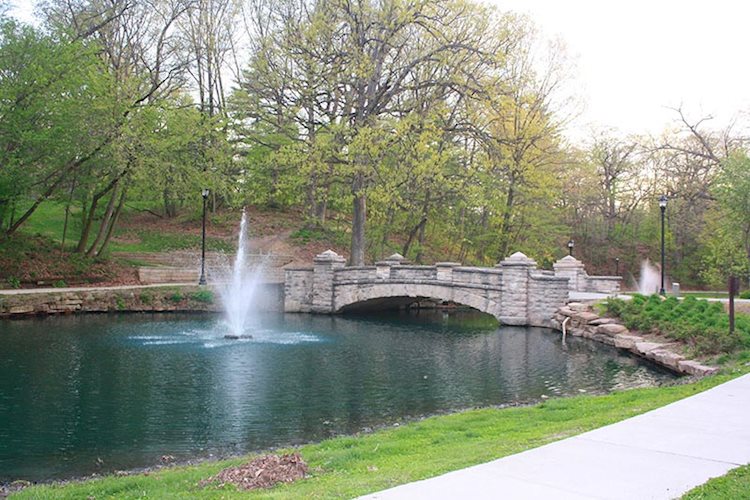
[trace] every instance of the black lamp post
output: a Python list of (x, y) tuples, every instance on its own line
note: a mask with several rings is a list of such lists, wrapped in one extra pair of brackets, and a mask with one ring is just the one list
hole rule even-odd
[(567, 244), (567, 246), (569, 250), (569, 256), (573, 256), (574, 241), (571, 238)]
[(199, 281), (199, 285), (206, 285), (205, 266), (205, 258), (206, 236), (206, 215), (207, 201), (209, 194), (209, 189), (203, 189), (202, 192), (203, 203), (202, 222), (202, 242), (201, 265), (201, 272)]
[(659, 293), (663, 296), (665, 295), (665, 214), (667, 203), (667, 195), (661, 195), (659, 199), (659, 206), (661, 214), (661, 285)]
[(619, 257), (617, 258), (615, 258), (616, 270), (615, 275), (618, 276), (619, 276), (620, 272), (619, 271), (620, 260)]

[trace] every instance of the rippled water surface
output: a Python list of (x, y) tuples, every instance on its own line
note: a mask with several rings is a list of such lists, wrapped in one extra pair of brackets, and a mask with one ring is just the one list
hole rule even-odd
[(537, 328), (498, 327), (484, 315), (423, 313), (415, 314), (386, 313), (364, 317), (263, 314), (250, 329), (253, 339), (225, 340), (226, 327), (218, 316), (184, 315), (95, 315), (0, 322), (0, 482), (19, 478), (42, 480), (152, 465), (168, 454), (180, 459), (229, 454), (320, 439), (412, 417), (461, 408), (535, 400), (544, 395), (565, 395), (660, 383), (674, 376), (607, 346), (572, 338), (562, 347), (559, 333)]

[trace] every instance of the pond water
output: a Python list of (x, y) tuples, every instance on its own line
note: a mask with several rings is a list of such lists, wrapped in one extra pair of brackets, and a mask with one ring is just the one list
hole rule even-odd
[(0, 482), (16, 479), (45, 480), (152, 465), (168, 454), (178, 460), (232, 454), (315, 440), (454, 409), (539, 400), (543, 395), (556, 396), (657, 384), (675, 376), (607, 346), (571, 337), (563, 347), (559, 333), (539, 328), (499, 327), (488, 315), (421, 311), (417, 313), (382, 313), (377, 316), (260, 315), (253, 327), (253, 339), (224, 340), (225, 326), (217, 315), (86, 315), (0, 322)]

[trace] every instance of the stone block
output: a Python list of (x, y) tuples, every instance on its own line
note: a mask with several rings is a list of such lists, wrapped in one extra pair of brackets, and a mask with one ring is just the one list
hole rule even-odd
[(586, 304), (578, 302), (571, 302), (569, 303), (568, 303), (567, 307), (572, 310), (578, 312), (588, 311), (590, 307)]
[(636, 342), (634, 348), (634, 352), (645, 356), (650, 352), (656, 349), (660, 349), (664, 347), (664, 344), (644, 341), (645, 342)]
[(588, 311), (584, 311), (582, 312), (577, 312), (574, 317), (575, 318), (586, 324), (590, 323), (595, 320), (600, 318), (598, 315), (592, 312)]
[(30, 305), (26, 304), (28, 305), (24, 305), (12, 306), (10, 307), (9, 312), (11, 314), (27, 314), (34, 313), (35, 309), (33, 305)]
[(649, 357), (655, 361), (674, 370), (679, 370), (679, 362), (685, 359), (684, 356), (678, 354), (666, 349), (655, 349), (649, 352)]
[(558, 312), (564, 316), (571, 317), (576, 313), (570, 308), (568, 307), (563, 307), (558, 310)]
[(639, 336), (624, 334), (618, 334), (613, 337), (615, 347), (631, 350), (633, 350), (637, 342), (642, 342), (643, 338)]
[(696, 361), (692, 360), (682, 360), (678, 362), (678, 369), (683, 372), (692, 375), (697, 376), (701, 376), (711, 375), (718, 372), (718, 368), (709, 366), (703, 365)]
[(593, 320), (589, 322), (589, 324), (598, 326), (601, 325), (613, 323), (617, 322), (616, 321), (616, 320), (612, 318), (598, 318), (600, 319)]
[(595, 333), (590, 337), (594, 340), (611, 346), (615, 346), (615, 339), (612, 337), (607, 335)]
[(613, 336), (626, 333), (629, 331), (625, 326), (619, 324), (611, 323), (607, 324), (600, 325), (596, 327), (597, 333)]

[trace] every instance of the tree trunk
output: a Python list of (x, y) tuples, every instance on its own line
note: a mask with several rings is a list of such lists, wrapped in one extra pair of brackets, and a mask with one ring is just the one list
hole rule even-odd
[(125, 202), (127, 189), (123, 188), (120, 196), (120, 200), (115, 211), (113, 216), (111, 220), (104, 240), (97, 254), (100, 255), (104, 253), (110, 241), (117, 223), (123, 207)]
[(408, 253), (410, 249), (414, 239), (418, 232), (423, 228), (427, 221), (427, 217), (423, 216), (418, 224), (414, 226), (410, 232), (406, 242), (402, 248), (402, 254), (404, 257), (408, 257)]
[(353, 210), (352, 233), (349, 264), (352, 266), (363, 266), (365, 259), (365, 234), (366, 212), (366, 196), (364, 190), (364, 177), (361, 173), (356, 175), (353, 185)]
[(96, 250), (108, 228), (112, 217), (115, 205), (115, 201), (117, 197), (117, 184), (114, 185), (106, 210), (99, 227), (94, 241), (89, 248), (85, 255), (89, 257), (96, 255)]
[(81, 234), (76, 248), (74, 253), (83, 253), (86, 247), (90, 233), (99, 199), (100, 198), (95, 195), (87, 211), (84, 207), (84, 221)]

